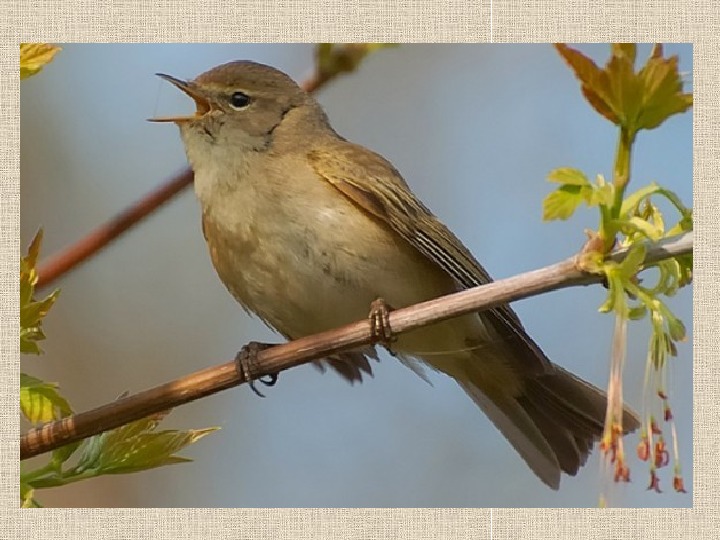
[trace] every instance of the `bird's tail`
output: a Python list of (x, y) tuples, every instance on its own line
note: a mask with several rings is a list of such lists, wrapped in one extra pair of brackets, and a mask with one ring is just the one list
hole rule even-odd
[[(558, 489), (561, 471), (573, 476), (584, 465), (595, 441), (602, 436), (606, 413), (607, 397), (603, 391), (557, 366), (551, 365), (547, 372), (525, 378), (514, 392), (493, 391), (489, 388), (480, 368), (465, 372), (466, 376), (454, 378), (497, 427), (540, 479), (553, 489)], [(622, 422), (624, 432), (631, 432), (640, 426), (639, 418), (630, 408), (625, 408)]]

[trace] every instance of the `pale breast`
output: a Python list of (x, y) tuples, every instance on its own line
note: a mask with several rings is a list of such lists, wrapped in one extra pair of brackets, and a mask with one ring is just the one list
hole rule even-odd
[[(393, 308), (402, 307), (455, 291), (455, 285), (451, 278), (417, 251), (386, 225), (363, 211), (332, 186), (301, 166), (280, 168), (295, 173), (291, 179), (280, 175), (278, 168), (267, 169), (241, 181), (241, 186), (208, 203), (203, 200), (203, 227), (213, 264), (221, 280), (240, 303), (288, 338), (296, 338), (326, 330), (367, 317), (372, 301), (382, 296)], [(462, 319), (435, 325), (402, 337), (396, 345), (396, 351), (405, 353), (457, 350), (467, 347), (467, 337), (478, 332), (480, 319), (473, 315)]]

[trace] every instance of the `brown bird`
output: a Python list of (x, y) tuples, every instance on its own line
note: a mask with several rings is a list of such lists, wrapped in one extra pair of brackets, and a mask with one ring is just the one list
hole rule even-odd
[[(288, 339), (296, 339), (366, 318), (371, 304), (380, 297), (396, 309), (493, 280), (458, 238), (417, 199), (399, 173), (385, 158), (336, 134), (318, 103), (288, 76), (271, 67), (247, 61), (236, 61), (215, 68), (188, 82), (159, 74), (194, 99), (197, 110), (193, 115), (154, 119), (177, 123), (195, 176), (194, 188), (202, 206), (203, 229), (214, 267), (222, 281), (239, 303)], [(417, 370), (417, 361), (454, 378), (508, 440), (533, 471), (547, 486), (558, 489), (561, 471), (574, 476), (586, 460), (594, 442), (603, 434), (607, 400), (604, 392), (549, 361), (508, 305), (446, 321), (402, 334), (391, 348), (400, 360)], [(367, 358), (376, 356), (371, 348), (327, 358), (328, 364), (351, 382), (372, 371)], [(621, 422), (628, 431), (638, 428), (638, 417), (626, 408)]]

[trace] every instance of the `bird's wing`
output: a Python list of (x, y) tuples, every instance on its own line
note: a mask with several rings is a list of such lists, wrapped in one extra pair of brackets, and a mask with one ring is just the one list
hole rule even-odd
[[(424, 255), (451, 276), (464, 289), (492, 282), (492, 278), (456, 236), (444, 225), (416, 198), (398, 172), (387, 160), (361, 146), (344, 141), (339, 141), (310, 151), (308, 157), (315, 172), (363, 210), (388, 224), (392, 229)], [(541, 373), (551, 364), (540, 348), (525, 331), (517, 315), (508, 305), (503, 305), (482, 313), (483, 319), (489, 322), (511, 347), (531, 372)]]

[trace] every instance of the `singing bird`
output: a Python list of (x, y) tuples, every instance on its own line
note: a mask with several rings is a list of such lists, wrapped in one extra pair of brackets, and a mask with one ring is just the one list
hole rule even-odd
[[(213, 264), (221, 280), (238, 302), (288, 339), (296, 339), (366, 318), (372, 303), (381, 298), (396, 309), (492, 281), (491, 277), (459, 239), (416, 197), (398, 171), (385, 158), (336, 134), (318, 102), (285, 74), (269, 66), (247, 61), (236, 61), (213, 68), (190, 82), (158, 74), (191, 97), (197, 108), (193, 115), (153, 119), (177, 123), (195, 177), (194, 187), (202, 208), (202, 227)], [(541, 480), (555, 490), (559, 487), (561, 471), (575, 476), (603, 431), (607, 400), (603, 391), (551, 362), (524, 329), (516, 313), (506, 304), (494, 309), (451, 319), (400, 335), (391, 348), (398, 358), (412, 367), (416, 361), (452, 377), (489, 418)], [(324, 361), (350, 381), (361, 381), (363, 372), (372, 373), (368, 358), (376, 356), (373, 348), (334, 355)], [(626, 407), (622, 420), (625, 431), (635, 430), (639, 424), (637, 416)]]

